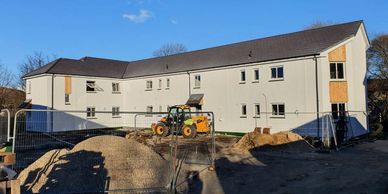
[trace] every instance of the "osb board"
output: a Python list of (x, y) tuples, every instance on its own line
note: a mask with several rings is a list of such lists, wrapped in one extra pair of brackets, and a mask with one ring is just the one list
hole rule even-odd
[(347, 82), (345, 81), (332, 81), (329, 83), (330, 101), (332, 103), (343, 103), (348, 102), (348, 91)]
[(65, 94), (71, 94), (72, 89), (71, 82), (71, 77), (67, 76), (65, 78)]
[(330, 62), (338, 61), (339, 62), (345, 62), (346, 60), (346, 47), (347, 46), (343, 45), (339, 47), (329, 53), (329, 57), (328, 57)]

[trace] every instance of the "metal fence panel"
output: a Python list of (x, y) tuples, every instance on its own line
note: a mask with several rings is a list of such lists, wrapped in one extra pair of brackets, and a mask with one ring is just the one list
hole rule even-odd
[(10, 111), (7, 109), (2, 109), (0, 112), (0, 144), (4, 143), (10, 140), (10, 116), (11, 118)]

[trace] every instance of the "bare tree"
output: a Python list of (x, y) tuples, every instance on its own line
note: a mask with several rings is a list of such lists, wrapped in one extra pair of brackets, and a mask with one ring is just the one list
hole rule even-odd
[(368, 72), (368, 78), (370, 81), (368, 84), (368, 93), (369, 103), (368, 105), (370, 110), (372, 110), (378, 114), (380, 122), (385, 123), (386, 127), (388, 122), (388, 34), (381, 33), (376, 36), (371, 42), (370, 47), (367, 52)]
[(11, 88), (13, 88), (14, 84), (14, 76), (12, 72), (8, 70), (8, 68), (1, 64), (0, 65), (0, 110), (1, 108), (5, 108), (7, 107), (6, 105), (8, 100), (10, 96)]
[(187, 50), (186, 46), (180, 43), (168, 43), (164, 44), (157, 50), (153, 52), (153, 55), (156, 57), (166, 56), (181, 53), (186, 52)]
[(46, 55), (45, 55), (41, 52), (35, 52), (31, 55), (27, 56), (25, 61), (18, 66), (19, 70), (18, 78), (19, 76), (19, 78), (17, 82), (18, 87), (22, 90), (25, 90), (25, 81), (23, 80), (23, 76), (43, 66), (49, 62), (50, 61), (50, 57)]
[(323, 21), (317, 20), (315, 21), (309, 25), (305, 26), (304, 28), (305, 30), (310, 29), (314, 29), (323, 27), (328, 26), (336, 24), (335, 23), (331, 21)]

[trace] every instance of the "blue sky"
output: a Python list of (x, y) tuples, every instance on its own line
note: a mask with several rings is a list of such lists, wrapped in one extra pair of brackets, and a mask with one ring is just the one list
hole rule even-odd
[(152, 52), (165, 43), (174, 42), (183, 43), (190, 50), (194, 50), (246, 40), (301, 30), (309, 24), (317, 20), (340, 23), (363, 19), (370, 37), (381, 32), (388, 32), (388, 1), (384, 0), (353, 1), (343, 0), (327, 0), (323, 1), (301, 0), (282, 1), (278, 0), (269, 1), (249, 0), (230, 1), (224, 0), (195, 0), (189, 1), (179, 0), (33, 0), (20, 1), (16, 0), (0, 0), (0, 62), (16, 72), (18, 64), (24, 61), (25, 57), (36, 51), (49, 55), (70, 58), (80, 58), (84, 56), (91, 56), (124, 60), (134, 60), (152, 57)]

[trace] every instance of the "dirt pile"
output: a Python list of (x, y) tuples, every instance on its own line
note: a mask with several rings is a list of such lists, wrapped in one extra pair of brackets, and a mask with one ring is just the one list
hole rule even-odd
[(53, 150), (48, 152), (20, 173), (19, 179), (24, 190), (35, 193), (76, 193), (87, 192), (91, 193), (109, 190), (163, 187), (168, 184), (168, 167), (169, 163), (161, 157), (150, 148), (134, 140), (115, 136), (99, 136), (91, 138), (79, 143), (71, 150)]
[(290, 132), (280, 132), (272, 134), (263, 134), (257, 131), (253, 131), (246, 134), (236, 143), (232, 147), (244, 150), (250, 150), (254, 148), (266, 145), (278, 145), (285, 144), (298, 141), (303, 139), (302, 137), (297, 134)]

